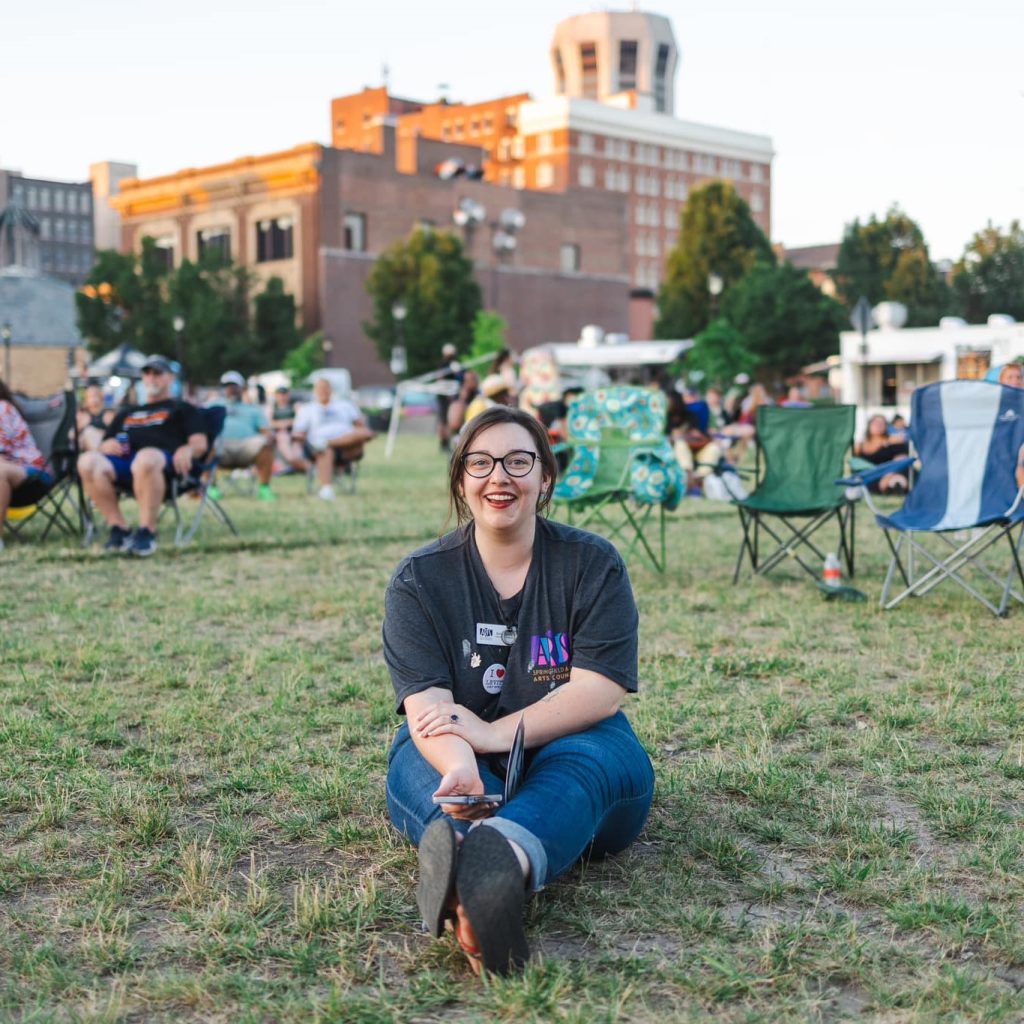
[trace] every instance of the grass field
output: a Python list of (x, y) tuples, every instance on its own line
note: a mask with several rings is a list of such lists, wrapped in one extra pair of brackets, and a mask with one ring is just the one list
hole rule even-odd
[(858, 531), (860, 604), (828, 602), (790, 566), (771, 579), (730, 584), (740, 527), (727, 505), (691, 501), (671, 518), (669, 572), (660, 577), (635, 558), (630, 568), (641, 614), (641, 692), (626, 708), (655, 763), (659, 785), (649, 827), (632, 852), (579, 867), (532, 903), (530, 938), (540, 955), (521, 979), (476, 982), (451, 944), (421, 935), (414, 900), (415, 854), (391, 831), (382, 806), (385, 754), (396, 723), (380, 642), (382, 592), (399, 557), (438, 534), (444, 517), (443, 460), (427, 437), (411, 437), (388, 464), (378, 442), (366, 461), (359, 494), (329, 505), (305, 496), (300, 480), (284, 480), (273, 506), (228, 493), (226, 504), (243, 531), (240, 542), (209, 521), (190, 548), (135, 562), (67, 546), (12, 544), (0, 556), (0, 1021), (613, 1021), (1024, 1020), (1024, 610), (1000, 621), (953, 588), (883, 615), (877, 610), (884, 544), (862, 513)]

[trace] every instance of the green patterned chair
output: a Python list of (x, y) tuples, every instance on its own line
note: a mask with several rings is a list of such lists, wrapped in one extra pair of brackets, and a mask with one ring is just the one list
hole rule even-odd
[[(581, 527), (599, 528), (624, 544), (624, 556), (628, 558), (638, 547), (643, 549), (657, 571), (663, 572), (666, 564), (665, 513), (677, 507), (685, 492), (685, 479), (664, 432), (667, 409), (666, 397), (659, 391), (636, 387), (615, 386), (584, 393), (570, 404), (567, 423), (568, 437), (565, 448), (571, 449), (572, 457), (554, 490), (555, 509), (564, 509), (569, 522)], [(656, 523), (657, 537), (653, 540), (649, 535)]]

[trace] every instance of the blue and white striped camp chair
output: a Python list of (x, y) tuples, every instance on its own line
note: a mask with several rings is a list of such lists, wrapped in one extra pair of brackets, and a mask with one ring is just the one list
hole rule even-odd
[[(996, 615), (1005, 616), (1011, 597), (1024, 602), (1024, 574), (1021, 563), (1021, 547), (1024, 534), (1024, 489), (1016, 484), (1015, 469), (1024, 444), (1024, 391), (985, 381), (961, 380), (931, 384), (916, 390), (912, 396), (910, 435), (920, 465), (915, 484), (899, 510), (889, 515), (879, 512), (865, 486), (865, 497), (885, 535), (892, 556), (881, 595), (881, 606), (889, 610), (909, 596), (923, 596), (946, 578), (955, 581)], [(915, 462), (912, 456), (842, 479), (844, 484), (865, 485)], [(996, 604), (964, 577), (965, 569), (977, 572), (999, 587)], [(1001, 569), (992, 569), (992, 552), (983, 564), (980, 556), (1006, 537), (1010, 551)], [(898, 572), (905, 589), (891, 598), (889, 594)], [(925, 540), (929, 536), (942, 539), (937, 556)]]

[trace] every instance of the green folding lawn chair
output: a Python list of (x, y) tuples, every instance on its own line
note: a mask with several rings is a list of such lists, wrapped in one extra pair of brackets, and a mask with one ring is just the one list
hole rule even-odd
[[(595, 528), (622, 544), (624, 557), (628, 559), (637, 548), (641, 548), (659, 573), (666, 567), (665, 512), (677, 506), (685, 491), (685, 480), (664, 433), (666, 402), (662, 393), (635, 387), (611, 387), (584, 394), (572, 402), (567, 419), (569, 438), (566, 447), (572, 449), (572, 458), (553, 492), (556, 508), (564, 508), (569, 522), (582, 528)], [(656, 539), (649, 536), (656, 526)]]
[[(747, 498), (733, 501), (738, 509), (743, 535), (732, 583), (737, 583), (746, 557), (755, 574), (766, 574), (789, 557), (816, 580), (820, 577), (826, 552), (817, 546), (811, 536), (834, 519), (838, 526), (836, 549), (849, 577), (854, 575), (854, 503), (847, 498), (846, 488), (834, 482), (844, 475), (844, 463), (852, 446), (855, 414), (855, 406), (792, 408), (761, 406), (757, 411), (757, 487)], [(766, 556), (761, 549), (763, 531), (777, 545)], [(814, 563), (804, 560), (813, 552)]]

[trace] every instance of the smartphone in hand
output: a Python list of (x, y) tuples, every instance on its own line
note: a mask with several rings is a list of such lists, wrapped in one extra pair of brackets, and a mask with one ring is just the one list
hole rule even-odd
[(500, 794), (476, 794), (474, 795), (436, 795), (432, 798), (435, 805), (447, 804), (458, 805), (501, 804), (505, 798)]

